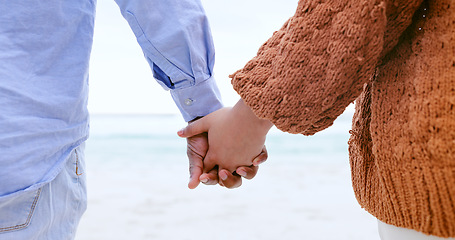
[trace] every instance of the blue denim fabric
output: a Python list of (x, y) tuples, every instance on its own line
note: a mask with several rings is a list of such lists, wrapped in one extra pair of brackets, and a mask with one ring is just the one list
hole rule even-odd
[(74, 150), (66, 161), (63, 169), (57, 177), (49, 183), (36, 190), (21, 191), (6, 197), (0, 198), (0, 240), (67, 240), (74, 239), (75, 234), (79, 221), (87, 206), (86, 182), (84, 158), (84, 144)]

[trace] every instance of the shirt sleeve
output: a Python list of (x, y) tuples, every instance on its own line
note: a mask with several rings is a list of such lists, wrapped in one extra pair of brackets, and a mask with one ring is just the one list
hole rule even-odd
[(199, 116), (204, 116), (222, 107), (220, 93), (212, 75), (215, 52), (209, 24), (200, 0), (115, 0), (119, 7), (123, 16), (128, 22), (138, 41), (158, 83), (165, 89), (170, 91), (172, 96), (184, 119), (189, 121)]

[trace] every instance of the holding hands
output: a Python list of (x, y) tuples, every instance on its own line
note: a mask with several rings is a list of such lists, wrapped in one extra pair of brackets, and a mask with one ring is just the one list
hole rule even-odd
[(233, 108), (223, 108), (189, 124), (187, 127), (179, 131), (178, 135), (187, 139), (188, 148), (187, 152), (190, 162), (190, 177), (189, 188), (193, 188), (197, 187), (200, 181), (206, 184), (213, 184), (220, 183), (220, 185), (230, 188), (234, 188), (241, 185), (241, 176), (250, 179), (256, 175), (259, 164), (267, 159), (267, 153), (264, 145), (267, 133), (273, 125), (270, 121), (257, 118), (248, 106), (244, 104), (243, 100), (240, 100)]

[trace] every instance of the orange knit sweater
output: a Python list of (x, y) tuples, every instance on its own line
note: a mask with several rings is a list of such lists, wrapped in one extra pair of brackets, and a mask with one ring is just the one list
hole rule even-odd
[(356, 100), (356, 112), (354, 116), (349, 147), (353, 186), (360, 205), (380, 220), (387, 223), (442, 237), (455, 237), (455, 6), (455, 0), (300, 0), (295, 15), (260, 48), (257, 56), (247, 63), (245, 67), (232, 75), (233, 86), (258, 117), (268, 119), (283, 131), (311, 135), (330, 126), (349, 104)]

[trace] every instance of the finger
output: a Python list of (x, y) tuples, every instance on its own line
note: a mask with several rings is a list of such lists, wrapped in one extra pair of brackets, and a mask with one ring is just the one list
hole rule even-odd
[(177, 132), (178, 136), (185, 138), (191, 137), (208, 131), (208, 127), (207, 125), (208, 123), (206, 119), (208, 118), (206, 117), (195, 121), (189, 124), (184, 128), (180, 130)]
[(205, 158), (204, 157), (203, 166), (203, 171), (204, 173), (208, 173), (213, 170), (216, 166), (216, 159), (215, 157), (209, 149)]
[(190, 179), (188, 185), (189, 189), (195, 189), (199, 184), (199, 178), (203, 172), (203, 162), (201, 156), (198, 155), (193, 152), (188, 152), (189, 166)]
[(193, 189), (194, 189), (199, 185), (200, 181), (199, 179), (202, 174), (202, 167), (190, 166), (190, 179), (188, 184), (188, 188)]
[(257, 166), (266, 161), (268, 157), (268, 153), (266, 147), (267, 146), (263, 146), (262, 152), (254, 159), (253, 160), (253, 165), (256, 166)]
[(202, 174), (199, 179), (200, 181), (201, 182), (206, 185), (214, 185), (218, 184), (218, 170), (219, 169), (215, 168), (210, 171), (210, 172)]
[(219, 178), (219, 183), (220, 185), (230, 189), (237, 188), (241, 186), (242, 184), (242, 179), (239, 175), (235, 174), (233, 174), (230, 172), (224, 169), (223, 169), (218, 172)]
[(243, 166), (238, 168), (237, 167), (236, 173), (244, 178), (249, 180), (255, 177), (258, 171), (259, 167), (257, 166), (253, 166), (247, 167)]

